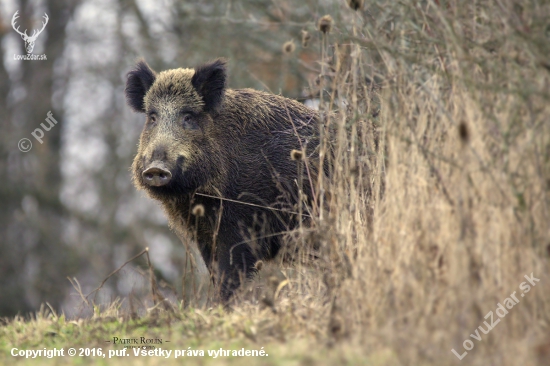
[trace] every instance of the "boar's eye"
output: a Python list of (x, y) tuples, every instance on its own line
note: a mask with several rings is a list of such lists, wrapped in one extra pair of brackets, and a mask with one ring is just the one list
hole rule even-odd
[(192, 130), (198, 129), (198, 126), (195, 120), (191, 114), (190, 113), (186, 113), (182, 115), (181, 120), (182, 127), (185, 129)]
[(152, 113), (148, 115), (147, 125), (148, 124), (150, 126), (155, 126), (157, 123), (157, 115), (154, 113)]

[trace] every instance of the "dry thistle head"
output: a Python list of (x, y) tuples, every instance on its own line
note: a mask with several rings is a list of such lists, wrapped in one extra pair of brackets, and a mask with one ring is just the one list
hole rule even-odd
[(332, 28), (333, 20), (331, 16), (330, 15), (326, 15), (322, 17), (321, 17), (318, 23), (318, 27), (321, 32), (325, 34), (330, 33), (330, 32)]
[(203, 205), (202, 204), (198, 204), (193, 207), (192, 212), (193, 215), (199, 217), (203, 217), (205, 213), (205, 209)]
[(329, 334), (333, 337), (337, 339), (341, 338), (343, 331), (343, 326), (342, 321), (340, 316), (333, 315), (330, 319), (328, 327), (329, 327)]
[(348, 0), (348, 4), (350, 7), (352, 9), (356, 11), (361, 8), (362, 8), (363, 4), (363, 0)]
[(469, 141), (470, 135), (468, 127), (465, 121), (461, 121), (458, 127), (459, 129), (459, 134), (460, 138), (463, 143), (467, 143)]
[(303, 48), (307, 48), (311, 39), (311, 35), (307, 30), (303, 30), (301, 31), (302, 35), (302, 46)]
[(321, 85), (322, 75), (319, 75), (315, 77), (314, 81), (314, 85), (319, 86)]
[(295, 51), (296, 47), (293, 40), (284, 43), (282, 49), (284, 54), (289, 55), (293, 53)]
[(290, 154), (291, 160), (297, 161), (301, 161), (303, 158), (303, 153), (302, 151), (293, 149)]

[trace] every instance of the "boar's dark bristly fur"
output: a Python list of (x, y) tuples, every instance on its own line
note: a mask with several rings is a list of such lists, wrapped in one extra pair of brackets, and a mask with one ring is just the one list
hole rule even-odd
[[(290, 152), (305, 147), (308, 169), (303, 169), (303, 191), (311, 200), (318, 169), (317, 113), (298, 102), (279, 96), (250, 89), (233, 90), (226, 88), (226, 62), (222, 58), (193, 69), (175, 69), (156, 73), (142, 60), (128, 74), (126, 89), (128, 104), (137, 112), (145, 113), (146, 121), (132, 167), (134, 184), (162, 204), (172, 228), (180, 235), (186, 232), (195, 237), (205, 263), (212, 273), (213, 265), (217, 261), (221, 299), (226, 303), (243, 278), (254, 274), (256, 261), (272, 259), (280, 249), (282, 234), (296, 225), (298, 218), (288, 211), (295, 211), (298, 201), (298, 173), (297, 162), (290, 159)], [(192, 216), (193, 207), (200, 204), (204, 207), (200, 215)]]

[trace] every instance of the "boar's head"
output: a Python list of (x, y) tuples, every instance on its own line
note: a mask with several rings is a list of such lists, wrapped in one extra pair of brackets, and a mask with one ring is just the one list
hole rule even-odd
[(138, 150), (132, 165), (134, 184), (140, 189), (144, 189), (154, 198), (161, 200), (181, 194), (188, 193), (201, 187), (216, 186), (216, 181), (223, 179), (226, 155), (221, 151), (228, 151), (223, 146), (223, 125), (218, 121), (224, 100), (226, 81), (226, 73), (225, 60), (219, 59), (193, 69), (174, 69), (156, 73), (143, 61), (139, 61), (134, 69), (128, 73), (125, 92), (128, 104), (137, 112), (145, 114), (146, 120), (140, 139)]

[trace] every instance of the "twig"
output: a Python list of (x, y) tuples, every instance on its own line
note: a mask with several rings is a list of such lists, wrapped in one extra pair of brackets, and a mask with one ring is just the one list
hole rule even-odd
[[(86, 300), (91, 294), (96, 293), (101, 289), (108, 279), (117, 273), (127, 264), (131, 262), (135, 259), (141, 256), (146, 253), (148, 253), (149, 249), (147, 246), (145, 249), (124, 263), (118, 268), (107, 276), (102, 282), (99, 287), (92, 291), (87, 295), (85, 296)], [(95, 300), (95, 295), (94, 297), (94, 302)], [(87, 300), (86, 302), (89, 304)]]
[(84, 294), (83, 293), (80, 285), (76, 277), (73, 277), (73, 279), (67, 277), (73, 287), (81, 297), (84, 302), (89, 306), (91, 306), (91, 305)]
[[(300, 214), (297, 212), (291, 211), (289, 210), (279, 209), (266, 206), (259, 205), (231, 199), (227, 198), (200, 193), (195, 193), (195, 195), (197, 195), (206, 197), (210, 198), (219, 199), (223, 201), (227, 201), (251, 206), (277, 211), (294, 214)], [(302, 214), (305, 216), (312, 217), (306, 214)]]

